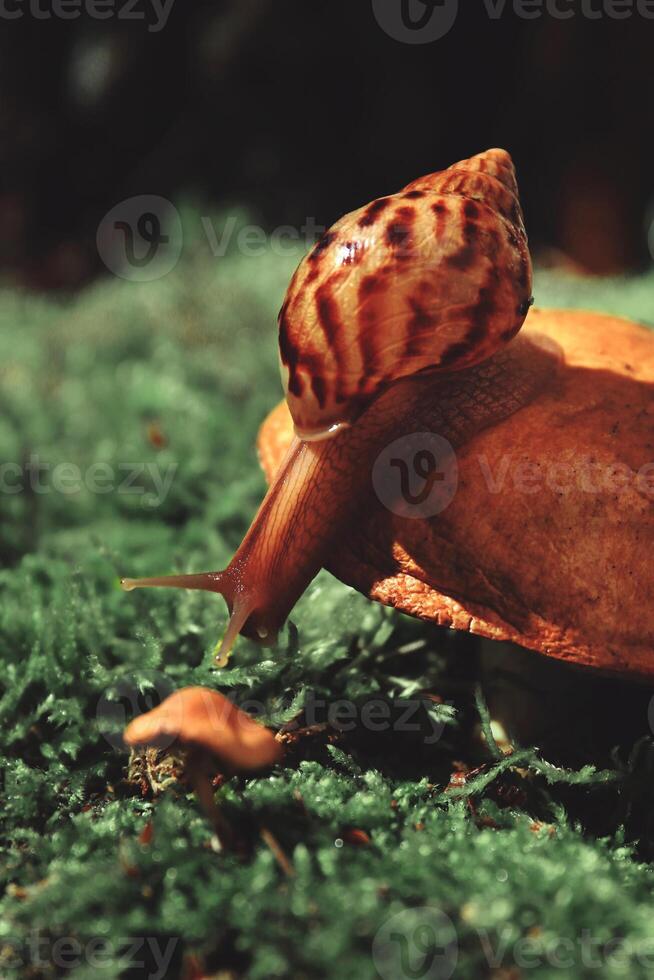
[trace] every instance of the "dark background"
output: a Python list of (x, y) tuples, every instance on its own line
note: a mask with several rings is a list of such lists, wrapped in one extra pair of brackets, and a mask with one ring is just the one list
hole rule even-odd
[[(164, 30), (149, 32), (148, 21), (36, 18), (25, 0), (20, 19), (0, 19), (0, 146), (3, 189), (0, 198), (0, 257), (6, 275), (33, 288), (73, 288), (103, 271), (94, 243), (97, 224), (109, 207), (134, 194), (160, 194), (176, 200), (189, 192), (209, 208), (245, 203), (267, 229), (283, 223), (299, 226), (311, 215), (323, 225), (376, 196), (393, 191), (415, 177), (497, 144), (510, 150), (516, 161), (532, 246), (539, 260), (594, 274), (644, 268), (651, 260), (647, 230), (654, 198), (654, 22), (634, 15), (624, 20), (586, 18), (521, 20), (508, 5), (500, 20), (490, 20), (481, 2), (462, 0), (457, 21), (447, 37), (427, 45), (408, 45), (392, 39), (379, 27), (368, 0), (176, 0)], [(153, 19), (145, 0), (132, 9)]]

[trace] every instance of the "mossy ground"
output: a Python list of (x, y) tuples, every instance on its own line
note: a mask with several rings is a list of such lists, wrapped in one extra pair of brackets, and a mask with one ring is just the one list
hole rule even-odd
[[(52, 301), (5, 290), (0, 304), (0, 457), (3, 467), (0, 641), (1, 867), (0, 976), (98, 976), (349, 977), (443, 976), (458, 951), (455, 976), (653, 976), (654, 952), (650, 750), (646, 739), (632, 752), (573, 768), (555, 767), (532, 745), (507, 761), (493, 743), (478, 680), (477, 645), (370, 603), (323, 572), (305, 595), (275, 648), (263, 650), (241, 639), (226, 670), (215, 670), (211, 653), (226, 621), (222, 602), (206, 594), (167, 591), (121, 594), (117, 575), (223, 567), (235, 549), (265, 487), (253, 446), (258, 423), (280, 396), (274, 318), (298, 255), (213, 258), (195, 212), (188, 210), (185, 252), (175, 271), (151, 284), (109, 279), (68, 300)], [(244, 855), (218, 853), (211, 829), (174, 767), (155, 759), (162, 791), (154, 794), (151, 779), (127, 780), (128, 758), (114, 739), (137, 699), (141, 710), (170, 689), (191, 683), (219, 688), (240, 703), (251, 701), (276, 726), (291, 723), (288, 763), (264, 778), (227, 782), (216, 797), (244, 840)], [(535, 290), (539, 305), (586, 306), (654, 322), (653, 277), (602, 284), (563, 279), (542, 275)], [(399, 701), (422, 692), (438, 696), (422, 702), (418, 732), (394, 723), (381, 732), (361, 723), (365, 705), (383, 701), (396, 721)], [(426, 973), (418, 924), (454, 929), (440, 973)], [(410, 958), (385, 960), (381, 944), (389, 918), (407, 909), (391, 954)], [(354, 725), (324, 725), (326, 705), (351, 701)], [(259, 833), (272, 831), (295, 871), (288, 877)], [(323, 700), (311, 730), (302, 730), (302, 708)]]

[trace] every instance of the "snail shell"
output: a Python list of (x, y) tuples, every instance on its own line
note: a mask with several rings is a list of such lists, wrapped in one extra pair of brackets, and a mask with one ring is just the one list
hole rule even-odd
[[(508, 152), (492, 149), (441, 172), (418, 179), (397, 194), (377, 200), (338, 221), (301, 263), (292, 281), (280, 315), (280, 357), (287, 376), (287, 399), (297, 435), (233, 560), (224, 571), (122, 580), (125, 589), (149, 586), (203, 589), (224, 595), (231, 615), (220, 649), (219, 662), (223, 663), (239, 632), (271, 642), (309, 582), (328, 561), (336, 541), (348, 535), (370, 491), (370, 473), (381, 447), (414, 429), (415, 421), (440, 394), (430, 372), (470, 369), (506, 345), (522, 325), (531, 301), (531, 266), (513, 166)], [(496, 372), (490, 388), (460, 374), (466, 389), (465, 413), (457, 403), (439, 414), (441, 429), (456, 445), (520, 407), (531, 396), (533, 385), (520, 374), (518, 383), (507, 384)]]
[(337, 220), (300, 264), (292, 280), (279, 316), (279, 348), (288, 403), (297, 434), (304, 440), (330, 437), (354, 420), (379, 392), (395, 380), (422, 372), (463, 369), (485, 360), (512, 338), (521, 327), (531, 303), (532, 274), (513, 161), (505, 150), (493, 149), (416, 180), (396, 194), (381, 198)]

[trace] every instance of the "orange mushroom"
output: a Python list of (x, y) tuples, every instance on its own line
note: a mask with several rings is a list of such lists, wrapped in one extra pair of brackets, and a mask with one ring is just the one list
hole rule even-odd
[(217, 761), (223, 772), (229, 775), (262, 771), (282, 759), (283, 750), (273, 733), (216, 691), (197, 686), (184, 688), (172, 694), (153, 710), (137, 717), (125, 728), (124, 741), (129, 747), (169, 745), (175, 741), (188, 750), (187, 771), (202, 807), (211, 820), (223, 847), (232, 847), (233, 833), (215, 803), (210, 776), (213, 762)]

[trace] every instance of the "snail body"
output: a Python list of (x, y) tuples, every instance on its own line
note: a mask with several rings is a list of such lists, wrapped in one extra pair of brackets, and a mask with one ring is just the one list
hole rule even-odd
[[(498, 641), (507, 641), (573, 665), (653, 683), (654, 675), (654, 578), (651, 559), (654, 548), (654, 407), (654, 331), (632, 322), (596, 312), (532, 309), (518, 337), (489, 361), (445, 379), (417, 404), (405, 432), (442, 432), (456, 446), (457, 488), (446, 508), (407, 519), (370, 491), (352, 533), (335, 541), (327, 562), (329, 572), (370, 598), (427, 621)], [(287, 406), (282, 402), (263, 423), (258, 442), (259, 454), (268, 479), (272, 479), (294, 432)], [(495, 399), (490, 425), (486, 399)], [(511, 412), (513, 399), (521, 408)]]
[(293, 606), (357, 516), (368, 496), (373, 464), (383, 446), (412, 430), (413, 421), (434, 400), (439, 402), (439, 431), (455, 445), (518, 409), (539, 382), (528, 374), (503, 385), (501, 368), (490, 385), (466, 384), (465, 397), (448, 412), (438, 393), (444, 380), (463, 376), (507, 346), (519, 330), (531, 304), (531, 265), (512, 161), (506, 150), (490, 150), (438, 173), (419, 178), (397, 194), (377, 200), (337, 221), (302, 261), (291, 282), (279, 318), (279, 348), (288, 406), (296, 432), (278, 472), (233, 560), (224, 571), (123, 581), (123, 587), (168, 586), (216, 591), (226, 598), (231, 617), (219, 654), (222, 663), (239, 631), (265, 642), (274, 638)]

